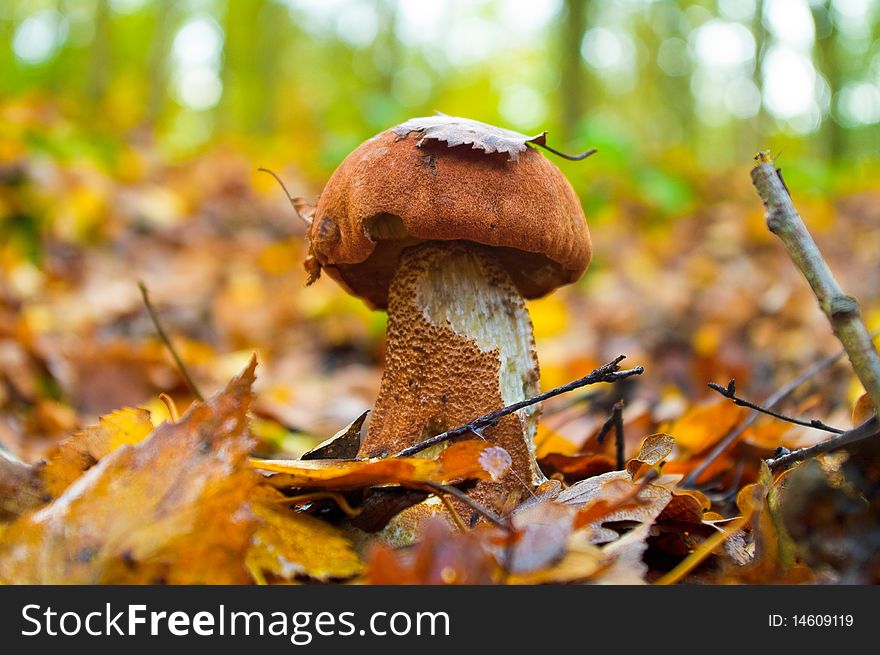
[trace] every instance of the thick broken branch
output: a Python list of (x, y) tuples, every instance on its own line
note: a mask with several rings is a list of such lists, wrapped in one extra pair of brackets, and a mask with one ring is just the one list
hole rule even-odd
[(768, 228), (781, 239), (791, 259), (808, 281), (835, 334), (843, 346), (855, 372), (871, 401), (875, 414), (880, 412), (880, 356), (861, 317), (858, 302), (843, 292), (794, 206), (779, 172), (765, 153), (760, 153), (756, 158), (759, 163), (750, 171), (753, 183), (766, 208), (766, 217)]
[(590, 374), (566, 384), (548, 391), (512, 404), (429, 438), (404, 449), (394, 455), (396, 457), (406, 457), (415, 454), (435, 445), (468, 433), (472, 433), (482, 437), (482, 431), (486, 428), (497, 424), (500, 419), (519, 410), (551, 398), (585, 386), (602, 382), (613, 382), (643, 373), (645, 369), (640, 366), (623, 371), (619, 370), (619, 364), (626, 356), (620, 355), (610, 362), (594, 370)]

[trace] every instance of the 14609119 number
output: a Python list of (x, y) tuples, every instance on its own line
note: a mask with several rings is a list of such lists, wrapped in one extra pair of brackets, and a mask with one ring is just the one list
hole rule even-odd
[(795, 614), (787, 617), (780, 614), (771, 614), (768, 618), (768, 625), (771, 627), (852, 627), (854, 624), (854, 617), (850, 614)]

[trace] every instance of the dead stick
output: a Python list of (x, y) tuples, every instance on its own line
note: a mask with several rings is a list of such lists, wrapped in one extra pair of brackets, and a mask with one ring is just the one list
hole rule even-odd
[(613, 427), (615, 434), (615, 445), (617, 470), (621, 470), (625, 468), (625, 447), (622, 412), (625, 402), (621, 399), (614, 403), (611, 413), (602, 426), (597, 436), (597, 442), (601, 445)]
[(765, 153), (760, 153), (756, 158), (758, 163), (751, 171), (752, 181), (766, 209), (766, 219), (769, 230), (781, 239), (790, 257), (809, 283), (836, 336), (841, 343), (874, 408), (875, 414), (880, 413), (880, 356), (860, 315), (859, 305), (856, 299), (845, 294), (839, 285), (800, 216), (793, 206), (791, 197), (773, 163)]
[(610, 362), (594, 370), (590, 374), (566, 384), (530, 398), (514, 403), (422, 441), (400, 451), (393, 456), (398, 457), (404, 457), (413, 455), (437, 444), (470, 432), (480, 436), (483, 429), (497, 424), (500, 419), (523, 408), (587, 385), (603, 382), (612, 382), (644, 373), (644, 368), (640, 366), (623, 371), (619, 370), (619, 364), (626, 356), (620, 355)]
[(188, 370), (164, 329), (155, 310), (150, 302), (148, 291), (143, 281), (139, 281), (138, 285), (146, 309), (160, 338), (169, 351), (177, 366), (187, 386), (192, 394), (200, 401), (204, 401), (204, 397), (189, 373)]
[(425, 482), (421, 485), (435, 494), (446, 494), (452, 496), (469, 507), (482, 516), (502, 529), (507, 529), (507, 525), (500, 518), (458, 489), (453, 486), (434, 483), (432, 482)]
[(877, 436), (880, 432), (880, 423), (875, 415), (857, 427), (811, 446), (786, 453), (778, 457), (766, 460), (769, 467), (774, 472), (790, 467), (794, 464), (832, 451), (861, 440)]
[[(739, 438), (757, 419), (761, 414), (757, 411), (753, 410), (747, 418), (725, 435), (698, 466), (693, 469), (679, 484), (683, 487), (693, 487), (696, 481), (709, 467), (714, 461), (731, 447)], [(842, 350), (815, 363), (802, 373), (779, 389), (766, 399), (764, 406), (768, 408), (773, 408), (786, 398), (796, 389), (808, 380), (843, 357), (846, 353)]]
[(713, 382), (708, 383), (709, 387), (723, 396), (729, 399), (736, 405), (746, 407), (786, 422), (837, 434), (841, 434), (846, 431), (829, 425), (817, 419), (804, 420), (789, 416), (752, 402), (737, 395), (734, 380), (730, 380), (726, 387)]

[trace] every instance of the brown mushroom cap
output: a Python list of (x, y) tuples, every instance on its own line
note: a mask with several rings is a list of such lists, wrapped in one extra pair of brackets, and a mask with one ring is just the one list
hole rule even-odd
[(490, 246), (525, 298), (539, 298), (561, 285), (576, 281), (586, 269), (591, 257), (591, 241), (581, 204), (567, 179), (546, 157), (529, 147), (513, 161), (505, 154), (490, 154), (466, 145), (451, 147), (441, 141), (420, 140), (417, 134), (401, 138), (390, 129), (361, 144), (337, 168), (321, 194), (309, 233), (312, 253), (331, 277), (376, 308), (387, 307), (388, 288), (402, 250), (419, 242), (462, 240)]

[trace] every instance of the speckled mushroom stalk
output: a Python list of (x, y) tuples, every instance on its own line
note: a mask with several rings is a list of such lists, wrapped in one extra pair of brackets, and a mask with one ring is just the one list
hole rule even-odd
[[(387, 352), (381, 388), (360, 453), (371, 457), (394, 452), (509, 404), (537, 394), (539, 373), (531, 322), (523, 299), (510, 277), (488, 249), (472, 243), (454, 242), (426, 242), (403, 251), (389, 290)], [(521, 498), (544, 479), (534, 459), (534, 438), (537, 420), (535, 405), (504, 418), (498, 425), (486, 430), (486, 438), (506, 449), (512, 458), (511, 473), (499, 482), (481, 482), (469, 495), (497, 511), (510, 497)]]

